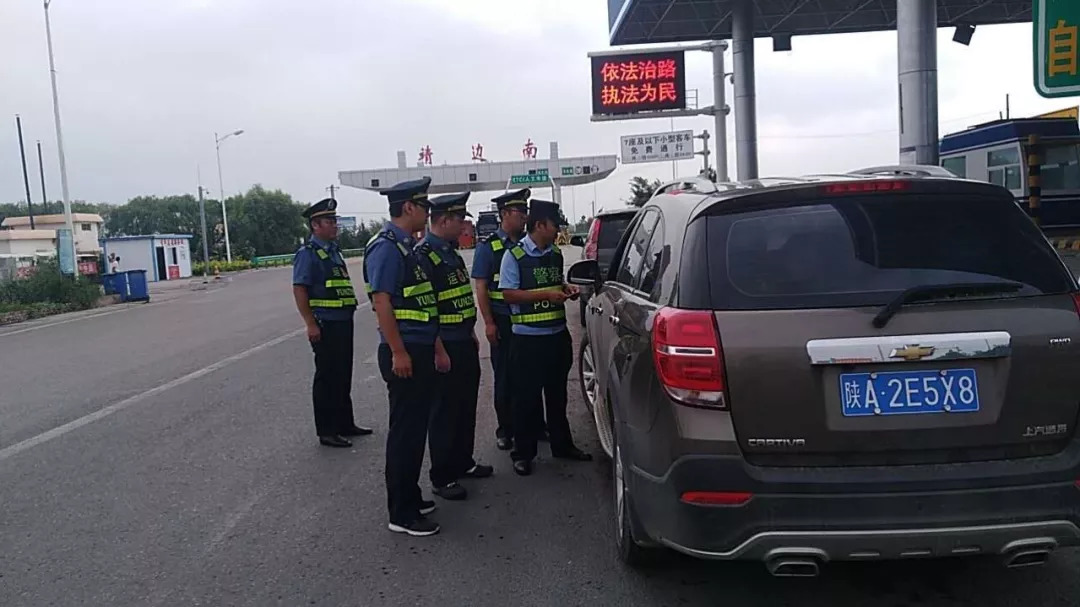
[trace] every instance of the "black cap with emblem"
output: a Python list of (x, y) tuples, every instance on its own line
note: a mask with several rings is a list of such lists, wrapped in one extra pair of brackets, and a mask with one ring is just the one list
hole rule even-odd
[(560, 205), (553, 202), (536, 199), (532, 199), (529, 204), (529, 216), (536, 219), (548, 219), (555, 223), (557, 227), (569, 225), (561, 210)]
[(528, 187), (514, 192), (509, 192), (491, 199), (495, 202), (499, 211), (509, 208), (518, 208), (525, 212), (528, 208), (529, 200), (531, 195), (531, 191)]
[(431, 177), (425, 177), (421, 179), (403, 182), (382, 190), (378, 193), (388, 198), (388, 202), (392, 206), (408, 202), (412, 202), (424, 207), (430, 207), (427, 193), (431, 183)]
[(430, 199), (430, 205), (433, 216), (435, 214), (457, 213), (465, 217), (472, 217), (472, 214), (467, 211), (467, 201), (470, 195), (469, 191), (461, 194), (453, 194), (440, 196)]
[(302, 216), (310, 221), (312, 219), (328, 217), (331, 218), (337, 218), (336, 210), (337, 206), (337, 201), (331, 197), (320, 201), (310, 206), (302, 212)]

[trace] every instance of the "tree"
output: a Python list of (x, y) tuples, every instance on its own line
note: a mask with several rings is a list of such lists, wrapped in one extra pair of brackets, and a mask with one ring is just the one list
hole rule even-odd
[(344, 229), (340, 231), (338, 241), (339, 245), (343, 250), (356, 249), (363, 249), (367, 243), (382, 227), (383, 223), (377, 220), (369, 220), (362, 223), (358, 223), (357, 227), (349, 229)]
[[(191, 243), (192, 254), (200, 258), (202, 254), (202, 238), (201, 223), (197, 198), (189, 194), (160, 197), (154, 196), (142, 196), (131, 199), (127, 204), (112, 208), (105, 218), (105, 231), (108, 236), (127, 236), (157, 234), (189, 234), (193, 236)], [(224, 244), (214, 227), (221, 222), (220, 204), (215, 201), (205, 200), (207, 227), (212, 254), (220, 251), (224, 257)]]
[(250, 259), (255, 256), (293, 253), (309, 232), (301, 214), (307, 206), (298, 203), (288, 194), (280, 190), (267, 190), (256, 184), (243, 195), (229, 198), (226, 202), (228, 209), (230, 238), (234, 257)]
[(626, 202), (633, 207), (641, 207), (652, 197), (655, 192), (663, 183), (658, 179), (650, 180), (640, 176), (635, 176), (630, 181), (631, 199)]
[(588, 230), (591, 223), (591, 219), (582, 214), (580, 220), (574, 224), (572, 231), (575, 233), (580, 233), (585, 232)]

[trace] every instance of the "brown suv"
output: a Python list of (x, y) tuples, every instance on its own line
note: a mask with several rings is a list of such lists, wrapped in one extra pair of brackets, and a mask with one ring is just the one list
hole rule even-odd
[(823, 562), (999, 554), (1009, 566), (1041, 564), (1055, 549), (1080, 544), (1080, 440), (1074, 439), (1080, 395), (1080, 325), (1076, 282), (1040, 231), (1004, 188), (945, 176), (932, 167), (896, 167), (885, 172), (719, 184), (697, 179), (665, 186), (636, 216), (605, 274), (589, 259), (570, 267), (569, 282), (596, 288), (587, 310), (587, 334), (580, 365), (602, 444), (613, 460), (617, 542), (622, 559), (635, 564), (664, 547), (703, 558), (762, 560), (775, 575), (815, 575)]

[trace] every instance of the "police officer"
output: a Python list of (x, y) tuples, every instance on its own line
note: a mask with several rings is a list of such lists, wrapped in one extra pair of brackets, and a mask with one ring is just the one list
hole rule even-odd
[(474, 280), (477, 304), (485, 323), (485, 335), (491, 347), (491, 363), (494, 374), (494, 403), (498, 424), (496, 435), (498, 450), (510, 450), (513, 445), (513, 414), (510, 393), (510, 344), (512, 333), (510, 311), (499, 288), (500, 269), (503, 255), (523, 237), (531, 190), (527, 189), (506, 193), (491, 200), (496, 203), (500, 218), (500, 228), (487, 237), (476, 247), (471, 275)]
[(533, 199), (526, 221), (527, 235), (502, 258), (500, 274), (500, 289), (511, 308), (513, 337), (510, 362), (514, 379), (513, 401), (515, 445), (511, 455), (515, 472), (522, 476), (531, 474), (533, 460), (537, 453), (537, 442), (543, 430), (545, 409), (552, 455), (557, 458), (589, 462), (593, 457), (574, 446), (567, 416), (567, 377), (573, 362), (571, 338), (566, 323), (565, 300), (578, 298), (578, 288), (564, 282), (564, 261), (560, 249), (554, 244), (560, 229), (566, 223), (557, 205), (551, 202)]
[(478, 344), (474, 331), (477, 312), (465, 262), (456, 250), (458, 239), (463, 231), (469, 194), (462, 194), (442, 196), (431, 199), (430, 229), (416, 249), (419, 262), (434, 284), (439, 315), (439, 335), (450, 358), (450, 372), (442, 376), (430, 420), (429, 443), (431, 462), (430, 476), (434, 494), (448, 500), (464, 500), (468, 491), (456, 481), (462, 477), (483, 478), (491, 476), (494, 468), (476, 462), (473, 456), (475, 439), (476, 411), (481, 373)]
[(311, 232), (310, 240), (295, 253), (293, 264), (293, 289), (296, 306), (307, 328), (307, 335), (315, 355), (315, 372), (312, 391), (316, 431), (322, 446), (346, 448), (353, 444), (345, 437), (369, 435), (373, 430), (354, 424), (351, 396), (353, 357), (353, 316), (357, 306), (357, 301), (344, 259), (336, 242), (338, 231), (335, 199), (324, 199), (305, 210), (302, 214), (308, 221)]
[(377, 356), (381, 374), (388, 387), (390, 414), (387, 440), (385, 476), (387, 488), (390, 531), (417, 536), (430, 536), (439, 532), (439, 526), (425, 516), (435, 510), (435, 502), (423, 500), (418, 483), (422, 467), (431, 406), (436, 393), (436, 373), (450, 371), (449, 359), (438, 337), (438, 310), (434, 287), (414, 254), (412, 234), (424, 228), (429, 212), (428, 190), (430, 178), (396, 184), (380, 193), (388, 197), (391, 220), (367, 243), (364, 260), (364, 277), (379, 327), (380, 343)]

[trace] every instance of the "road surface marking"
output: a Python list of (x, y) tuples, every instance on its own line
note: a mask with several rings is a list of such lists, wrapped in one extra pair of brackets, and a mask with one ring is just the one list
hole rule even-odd
[(121, 308), (97, 314), (85, 315), (74, 318), (46, 324), (37, 325), (13, 331), (0, 333), (0, 337), (11, 336), (36, 330), (94, 318), (111, 315), (117, 313), (130, 309), (130, 304)]
[(269, 348), (306, 333), (306, 329), (298, 329), (219, 361), (203, 368), (107, 406), (97, 411), (0, 450), (0, 462), (33, 447), (60, 437), (89, 424), (131, 407), (149, 398), (212, 373)]

